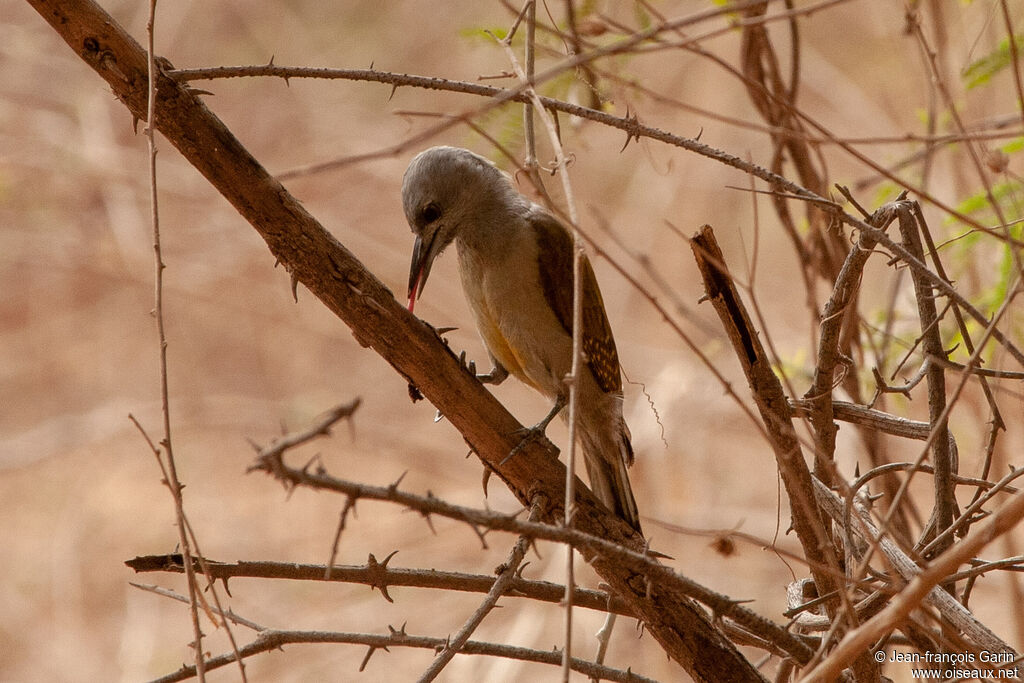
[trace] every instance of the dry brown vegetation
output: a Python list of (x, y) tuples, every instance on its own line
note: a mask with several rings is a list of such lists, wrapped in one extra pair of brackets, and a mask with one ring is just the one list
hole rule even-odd
[[(522, 534), (540, 540), (527, 550), (523, 579), (564, 582), (564, 541), (572, 541), (592, 565), (577, 564), (579, 586), (615, 592), (614, 610), (646, 620), (620, 619), (605, 663), (658, 680), (792, 678), (911, 679), (907, 663), (871, 664), (879, 642), (891, 652), (1013, 652), (1024, 644), (1024, 599), (1019, 582), (1022, 500), (1012, 481), (1022, 451), (1020, 202), (1021, 78), (1019, 6), (998, 0), (965, 4), (871, 2), (745, 3), (734, 13), (711, 3), (554, 3), (537, 11), (538, 74), (563, 63), (567, 50), (592, 57), (537, 86), (557, 109), (581, 224), (592, 250), (627, 376), (627, 414), (639, 460), (631, 473), (649, 540), (675, 574), (625, 550), (505, 515), (535, 504), (537, 521), (561, 517), (557, 466), (539, 445), (504, 465), (510, 419), (355, 261), (344, 264), (288, 196), (239, 172), (232, 146), (187, 146), (206, 130), (181, 74), (164, 65), (157, 135), (171, 425), (186, 514), (214, 574), (236, 577), (215, 587), (223, 607), (263, 628), (322, 634), (353, 644), (294, 644), (246, 659), (248, 680), (416, 680), (431, 665), (435, 644), (459, 630), (484, 599), (458, 576), (433, 588), (421, 573), (382, 575), (380, 568), (492, 574)], [(155, 442), (162, 432), (146, 137), (133, 132), (132, 114), (145, 113), (145, 86), (127, 52), (68, 21), (60, 29), (75, 51), (44, 21), (85, 3), (3, 0), (5, 38), (0, 61), (0, 463), (0, 524), (5, 529), (0, 680), (157, 679), (195, 661), (189, 607), (128, 583), (154, 583), (187, 596), (186, 582), (161, 560), (137, 576), (123, 561), (174, 552), (179, 537), (172, 498), (130, 412)], [(415, 74), (514, 89), (510, 60), (490, 32), (507, 30), (521, 7), (469, 2), (443, 14), (412, 4), (176, 2), (158, 8), (155, 52), (180, 68), (275, 63), (239, 79), (187, 81), (246, 149), (384, 285), (401, 296), (411, 243), (398, 198), (402, 170), (412, 154), (431, 143), (469, 146), (512, 168), (524, 158), (521, 105), (448, 83), (438, 91), (396, 74)], [(471, 639), (547, 651), (564, 646), (562, 609), (534, 594), (501, 598)], [(453, 257), (439, 260), (418, 313), (473, 359), (484, 356), (462, 299)], [(445, 666), (440, 681), (555, 679), (556, 666), (464, 653)], [(634, 551), (643, 547), (586, 497), (577, 511), (577, 528)], [(266, 449), (359, 397), (360, 403), (331, 434), (281, 454)], [(573, 656), (592, 658), (602, 595), (580, 593)], [(520, 422), (533, 423), (548, 406), (511, 381), (493, 392)], [(110, 1), (102, 7), (143, 45), (148, 6)], [(199, 609), (204, 652), (231, 653), (226, 632)], [(810, 596), (794, 581), (811, 577), (827, 596), (803, 618), (786, 610)], [(338, 564), (330, 583), (293, 574), (289, 564)], [(375, 70), (320, 81), (288, 65)], [(432, 405), (409, 401), (407, 377), (450, 418), (434, 425)], [(288, 483), (255, 473), (249, 440), (264, 449), (260, 467)], [(208, 673), (210, 681), (241, 678), (232, 664)], [(237, 647), (258, 639), (249, 627), (235, 623)], [(558, 178), (544, 179), (557, 207), (563, 207)], [(854, 492), (880, 494), (868, 514)], [(912, 391), (875, 394), (917, 377)], [(701, 588), (749, 603), (732, 608)], [(440, 132), (437, 114), (462, 116)], [(497, 471), (483, 497), (482, 469)], [(293, 303), (289, 271), (302, 284)], [(560, 424), (548, 436), (564, 447)], [(543, 164), (556, 153), (541, 141)]]

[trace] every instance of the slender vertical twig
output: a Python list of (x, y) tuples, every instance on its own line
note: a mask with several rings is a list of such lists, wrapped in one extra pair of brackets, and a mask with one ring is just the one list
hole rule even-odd
[[(512, 30), (505, 40), (500, 41), (517, 76), (522, 83), (534, 109), (543, 122), (556, 157), (556, 165), (559, 170), (573, 234), (573, 286), (572, 361), (570, 375), (565, 380), (569, 388), (568, 411), (568, 445), (566, 453), (566, 469), (564, 523), (566, 527), (572, 527), (575, 496), (575, 468), (578, 394), (577, 383), (582, 361), (582, 262), (584, 243), (578, 227), (578, 216), (567, 171), (567, 162), (558, 134), (557, 127), (545, 109), (533, 86), (534, 73), (523, 69), (511, 47)], [(571, 674), (572, 652), (572, 622), (574, 583), (574, 550), (567, 547), (564, 608), (565, 612), (564, 646), (562, 656), (562, 680), (567, 683)], [(535, 27), (535, 2), (529, 0), (520, 16), (527, 24), (527, 45), (526, 52), (528, 69), (533, 66)], [(532, 172), (537, 174), (531, 110), (527, 109), (527, 141), (533, 161)]]
[(171, 492), (174, 501), (179, 540), (185, 565), (194, 638), (193, 645), (198, 680), (205, 681), (205, 665), (202, 646), (202, 631), (199, 619), (197, 588), (190, 544), (184, 517), (180, 480), (177, 475), (172, 445), (167, 362), (167, 342), (164, 325), (162, 276), (165, 265), (162, 260), (162, 250), (160, 237), (156, 166), (155, 122), (156, 100), (156, 63), (154, 47), (156, 0), (150, 0), (147, 24), (147, 124), (145, 128), (148, 150), (148, 161), (154, 258), (154, 315), (158, 333), (161, 402), (164, 433), (160, 443), (166, 456), (168, 477), (165, 481)]
[[(935, 499), (933, 516), (936, 526), (934, 531), (940, 534), (952, 524), (954, 503), (952, 479), (953, 467), (947, 422), (943, 417), (946, 405), (945, 371), (940, 363), (928, 363), (926, 372), (929, 410), (931, 429), (936, 432), (933, 444), (933, 455)], [(941, 339), (934, 290), (917, 272), (911, 272), (922, 332), (922, 349), (927, 357), (947, 358)], [(910, 211), (900, 211), (898, 223), (904, 246), (921, 261), (925, 259), (921, 236), (915, 215)], [(936, 547), (939, 554), (952, 544), (952, 538)]]
[[(546, 128), (555, 155), (573, 234), (573, 320), (572, 361), (570, 375), (566, 380), (569, 389), (568, 412), (568, 445), (566, 457), (565, 525), (571, 528), (573, 521), (575, 494), (575, 464), (577, 432), (578, 398), (577, 380), (582, 364), (582, 262), (584, 243), (578, 227), (578, 214), (575, 206), (574, 195), (567, 171), (567, 162), (554, 121), (544, 108), (528, 76), (506, 43), (505, 48), (518, 78), (530, 85), (527, 91), (541, 120)], [(570, 548), (567, 554), (567, 565), (565, 609), (566, 613), (565, 644), (563, 652), (563, 680), (568, 682), (571, 660), (572, 599), (574, 587), (573, 553)]]
[[(524, 105), (524, 130), (527, 152), (525, 163), (525, 167), (528, 173), (535, 182), (539, 182), (538, 161), (536, 150), (535, 126), (532, 101), (526, 101)], [(532, 84), (534, 75), (535, 63), (536, 4), (534, 0), (528, 0), (525, 7), (526, 35), (524, 52), (527, 81)]]

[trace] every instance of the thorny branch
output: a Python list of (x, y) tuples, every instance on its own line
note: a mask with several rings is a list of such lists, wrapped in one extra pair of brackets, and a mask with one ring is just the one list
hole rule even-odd
[[(416, 320), (373, 275), (311, 216), (252, 156), (191, 91), (162, 73), (158, 74), (155, 126), (234, 206), (260, 234), (277, 260), (346, 323), (362, 345), (372, 347), (439, 409), (461, 433), (486, 466), (499, 475), (524, 504), (539, 490), (553, 501), (563, 489), (566, 472), (547, 441), (532, 441), (511, 462), (503, 463), (521, 426), (466, 369), (428, 326)], [(584, 551), (584, 557), (645, 623), (648, 630), (668, 654), (698, 680), (760, 680), (764, 679), (690, 599), (664, 576), (653, 574), (648, 583), (602, 556)], [(88, 0), (28, 0), (84, 61), (103, 77), (135, 117), (145, 118), (145, 53), (109, 14)], [(609, 512), (582, 484), (577, 484), (576, 528), (627, 548), (641, 548), (641, 539), (624, 523)], [(564, 507), (555, 501), (546, 515), (561, 515)]]
[(778, 626), (742, 606), (739, 602), (710, 590), (663, 565), (645, 551), (637, 552), (622, 545), (577, 529), (519, 520), (518, 516), (454, 505), (429, 495), (419, 496), (399, 490), (398, 481), (384, 488), (330, 477), (320, 466), (316, 471), (290, 467), (283, 462), (280, 451), (269, 455), (261, 454), (249, 469), (271, 473), (290, 487), (299, 486), (337, 492), (354, 499), (384, 500), (398, 503), (427, 517), (435, 514), (468, 524), (484, 545), (489, 531), (513, 532), (534, 539), (563, 543), (574, 547), (585, 556), (598, 556), (642, 577), (651, 591), (661, 584), (667, 590), (679, 592), (710, 607), (715, 615), (727, 618), (778, 646), (799, 662), (811, 654), (805, 643)]
[[(969, 612), (946, 592), (935, 587), (954, 573), (957, 567), (966, 562), (980, 549), (1015, 526), (1024, 516), (1024, 494), (1017, 493), (971, 534), (939, 556), (924, 570), (897, 552), (897, 546), (883, 537), (878, 541), (892, 553), (886, 553), (909, 582), (882, 611), (846, 635), (834, 651), (802, 680), (816, 683), (836, 680), (840, 672), (851, 660), (893, 629), (925, 600), (929, 600), (941, 610), (943, 615), (970, 637), (975, 645), (991, 652), (1016, 654), (1013, 649), (982, 624), (970, 616)], [(865, 522), (864, 538), (875, 539), (878, 531)], [(825, 495), (820, 500), (827, 501), (831, 495), (822, 485), (816, 489)]]
[[(469, 618), (455, 636), (448, 641), (424, 674), (418, 679), (420, 683), (428, 683), (436, 678), (455, 655), (461, 652), (472, 634), (484, 619), (497, 605), (499, 599), (512, 590), (513, 583), (519, 576), (520, 568), (531, 541), (528, 536), (523, 535), (518, 538), (507, 560), (498, 568), (497, 577), (483, 602)], [(528, 522), (537, 522), (542, 515), (543, 501), (539, 496), (532, 504)], [(575, 588), (573, 583), (568, 582), (565, 594), (570, 602)], [(572, 668), (571, 658), (562, 657), (562, 666)], [(564, 652), (569, 652), (567, 641)]]
[[(409, 635), (403, 626), (400, 630), (388, 625), (389, 631), (387, 635), (325, 631), (302, 631), (266, 629), (260, 631), (255, 640), (238, 649), (242, 659), (261, 653), (281, 649), (288, 644), (348, 644), (368, 646), (368, 656), (364, 659), (363, 668), (367, 665), (370, 656), (378, 650), (387, 650), (391, 647), (403, 647), (440, 650), (446, 646), (446, 638)], [(460, 652), (466, 655), (484, 655), (559, 666), (561, 662), (561, 651), (544, 651), (521, 647), (477, 641), (467, 641)], [(578, 659), (572, 659), (571, 669), (588, 676), (610, 681), (656, 683), (654, 680), (629, 671), (624, 671)], [(172, 683), (194, 677), (196, 669), (195, 665), (182, 667), (173, 673), (154, 680), (149, 683)], [(206, 670), (220, 668), (237, 660), (233, 652), (204, 659)]]
[[(835, 628), (845, 622), (857, 624), (857, 612), (847, 592), (836, 580), (841, 574), (839, 558), (814, 500), (811, 475), (804, 461), (785, 394), (730, 275), (711, 227), (705, 226), (691, 242), (694, 255), (701, 272), (708, 298), (712, 303), (730, 340), (747, 380), (754, 400), (770, 437), (769, 441), (775, 454), (778, 470), (791, 503), (791, 525), (800, 541), (814, 578), (815, 595), (824, 598), (824, 606)], [(855, 664), (855, 674), (858, 680), (878, 679), (878, 664), (862, 655)], [(819, 464), (829, 458), (829, 454), (822, 454), (816, 460)], [(841, 604), (845, 620), (835, 618)]]
[[(360, 566), (350, 565), (333, 565), (329, 579), (325, 577), (326, 565), (285, 562), (251, 561), (224, 562), (207, 560), (212, 578), (226, 583), (235, 578), (308, 581), (327, 581), (365, 585), (378, 590), (386, 590), (392, 587), (412, 587), (450, 591), (486, 593), (492, 589), (495, 582), (495, 576), (429, 569), (395, 568), (374, 560)], [(558, 603), (564, 596), (564, 586), (547, 581), (527, 579), (518, 574), (512, 581), (506, 595), (510, 597), (522, 597), (541, 602)], [(627, 616), (634, 616), (621, 599), (607, 592), (577, 587), (574, 594), (574, 604), (583, 608), (601, 611), (611, 611)], [(157, 572), (183, 573), (184, 569), (181, 554), (139, 556), (124, 563), (138, 573)]]
[(824, 569), (838, 570), (838, 562), (827, 536), (814, 502), (810, 473), (805, 464), (792, 422), (790, 409), (781, 386), (729, 274), (720, 249), (710, 226), (705, 226), (691, 242), (693, 252), (704, 281), (707, 297), (713, 304), (735, 350), (768, 433), (782, 479), (793, 505), (793, 526), (811, 565), (821, 595), (834, 592), (834, 577)]
[[(779, 199), (797, 198), (859, 231), (858, 244), (847, 259), (851, 270), (845, 277), (840, 273), (822, 323), (822, 342), (833, 351), (842, 316), (857, 288), (861, 268), (874, 244), (884, 246), (912, 272), (919, 307), (926, 363), (922, 375), (928, 380), (930, 423), (914, 422), (856, 405), (848, 405), (832, 400), (837, 363), (847, 362), (833, 353), (818, 362), (813, 388), (802, 401), (781, 396), (781, 400), (761, 403), (772, 404), (775, 411), (764, 418), (776, 444), (782, 443), (778, 437), (790, 418), (789, 408), (812, 415), (819, 458), (831, 458), (835, 445), (834, 419), (845, 419), (868, 428), (902, 437), (927, 441), (934, 446), (934, 469), (918, 463), (896, 463), (879, 467), (858, 478), (851, 489), (831, 467), (818, 470), (823, 477), (837, 477), (833, 483), (845, 494), (846, 505), (814, 479), (817, 506), (810, 505), (803, 494), (791, 495), (794, 505), (794, 524), (798, 526), (797, 518), (809, 513), (818, 545), (804, 548), (820, 589), (836, 586), (820, 597), (823, 604), (837, 599), (851, 604), (855, 591), (869, 585), (879, 593), (899, 591), (890, 605), (858, 627), (858, 619), (871, 615), (862, 601), (832, 620), (833, 632), (819, 641), (824, 655), (832, 634), (850, 628), (837, 649), (825, 657), (811, 675), (812, 680), (824, 680), (836, 675), (870, 643), (897, 627), (904, 628), (913, 642), (917, 622), (905, 618), (923, 601), (933, 606), (948, 624), (952, 624), (972, 641), (993, 649), (1004, 648), (1005, 644), (970, 615), (951, 595), (933, 587), (966, 576), (969, 572), (955, 572), (960, 565), (971, 560), (974, 552), (1019, 519), (1022, 499), (1019, 493), (952, 548), (954, 531), (966, 532), (968, 525), (986, 515), (982, 508), (998, 491), (1014, 492), (1008, 483), (1022, 471), (1014, 470), (998, 484), (956, 475), (949, 450), (952, 441), (941, 433), (956, 395), (946, 403), (939, 382), (944, 370), (957, 366), (946, 359), (938, 328), (939, 315), (934, 304), (935, 296), (946, 296), (971, 354), (960, 389), (971, 375), (1018, 380), (1020, 373), (975, 368), (984, 340), (973, 349), (959, 309), (986, 327), (986, 335), (996, 339), (1008, 353), (1024, 366), (1024, 356), (998, 327), (999, 315), (989, 319), (956, 291), (937, 260), (934, 245), (928, 242), (928, 252), (934, 263), (934, 270), (926, 265), (924, 250), (905, 234), (901, 243), (886, 236), (879, 212), (866, 221), (845, 213), (815, 186), (808, 150), (798, 150), (806, 172), (803, 182), (812, 186), (809, 190), (782, 177), (779, 164), (773, 163), (770, 171), (692, 139), (677, 136), (640, 123), (636, 116), (621, 117), (544, 97), (538, 104), (547, 110), (567, 113), (623, 130), (629, 138), (647, 137), (697, 153), (748, 173), (769, 183)], [(246, 75), (271, 75), (285, 78), (310, 76), (372, 81), (393, 85), (440, 89), (491, 98), (491, 102), (464, 115), (452, 117), (445, 125), (454, 125), (469, 117), (511, 101), (526, 102), (532, 95), (529, 88), (563, 72), (564, 68), (588, 65), (598, 58), (622, 53), (659, 34), (686, 25), (685, 21), (664, 22), (609, 46), (581, 52), (578, 39), (575, 55), (547, 72), (531, 77), (517, 88), (503, 89), (476, 84), (367, 70), (304, 70), (273, 66), (212, 70), (154, 70), (152, 65), (167, 66), (166, 61), (151, 62), (147, 72), (130, 38), (122, 34), (116, 24), (88, 2), (65, 2), (30, 0), (81, 56), (107, 80), (136, 117), (152, 121), (216, 185), (263, 234), (271, 249), (297, 280), (303, 282), (353, 327), (358, 340), (380, 352), (403, 376), (414, 381), (455, 422), (484, 462), (502, 477), (523, 503), (533, 500), (538, 487), (548, 497), (551, 489), (544, 487), (565, 470), (547, 469), (543, 459), (537, 459), (538, 471), (527, 473), (500, 469), (489, 457), (490, 452), (505, 453), (509, 449), (477, 422), (481, 421), (499, 432), (515, 422), (495, 411), (473, 409), (446, 396), (441, 388), (464, 387), (473, 400), (486, 401), (486, 391), (474, 395), (469, 384), (458, 384), (466, 379), (440, 361), (429, 371), (438, 373), (433, 384), (428, 372), (419, 372), (387, 339), (398, 331), (414, 341), (409, 350), (419, 360), (430, 355), (427, 350), (437, 345), (436, 335), (417, 328), (414, 322), (399, 318), (397, 325), (389, 306), (393, 301), (388, 291), (351, 261), (344, 248), (319, 234), (315, 222), (241, 148), (225, 129), (212, 124), (211, 117), (192, 92), (188, 93), (165, 76), (184, 82), (192, 79)], [(299, 485), (336, 491), (346, 496), (346, 509), (360, 497), (393, 501), (419, 511), (428, 519), (434, 513), (467, 522), (484, 542), (489, 529), (499, 529), (521, 534), (523, 539), (543, 539), (570, 544), (590, 558), (600, 573), (612, 575), (613, 590), (623, 598), (611, 603), (611, 610), (644, 618), (659, 641), (697, 678), (714, 679), (713, 669), (704, 669), (671, 630), (657, 620), (666, 616), (645, 603), (673, 597), (676, 612), (687, 614), (681, 621), (713, 646), (717, 655), (738, 665), (732, 649), (717, 639), (717, 634), (698, 613), (687, 612), (690, 604), (677, 598), (676, 591), (706, 604), (717, 617), (727, 617), (726, 626), (738, 623), (799, 664), (812, 662), (808, 639), (795, 636), (728, 599), (689, 581), (641, 551), (637, 541), (604, 517), (582, 491), (582, 530), (562, 529), (534, 522), (523, 522), (512, 516), (452, 506), (429, 496), (419, 497), (399, 491), (396, 483), (389, 487), (370, 487), (329, 477), (321, 468), (311, 472), (287, 467), (281, 456), (290, 447), (326, 432), (341, 415), (296, 435), (287, 436), (263, 450), (256, 468), (271, 472), (289, 486)], [(924, 569), (885, 535), (885, 524), (880, 532), (867, 513), (854, 505), (855, 495), (875, 477), (897, 470), (935, 472), (937, 529), (929, 544), (920, 550), (924, 555), (938, 555), (932, 565)], [(774, 55), (764, 51), (762, 67), (769, 68), (757, 76), (771, 91), (761, 103), (770, 110), (781, 142), (803, 134), (799, 110), (776, 110), (779, 100), (792, 99), (797, 80), (793, 77), (788, 93), (778, 77)], [(837, 549), (846, 551), (849, 559), (870, 558), (871, 551), (880, 551), (908, 584), (901, 591), (895, 576), (885, 576), (864, 564), (869, 578), (835, 585), (844, 578), (832, 557)], [(386, 567), (393, 554), (380, 563), (372, 555), (365, 568), (354, 568), (368, 573), (367, 581), (389, 598), (386, 586), (398, 584), (401, 571)], [(242, 649), (241, 657), (253, 653), (246, 648), (276, 647), (285, 642), (303, 642), (297, 632), (263, 630), (258, 641)], [(952, 487), (957, 484), (968, 484), (979, 488), (974, 501), (954, 520), (955, 500)], [(852, 547), (842, 548), (828, 544), (817, 527), (821, 527), (820, 511), (826, 512), (842, 532), (836, 536)], [(333, 556), (327, 567), (317, 567), (318, 579), (356, 580), (343, 578), (351, 568), (333, 567)], [(749, 10), (754, 14), (763, 2), (742, 2), (701, 14), (703, 18), (734, 10)], [(1004, 224), (1000, 232), (984, 229), (1013, 249), (1021, 244)], [(645, 579), (644, 587), (617, 573), (608, 564), (617, 563)], [(158, 97), (140, 97), (140, 74), (153, 75), (149, 94), (158, 93)], [(243, 190), (231, 186), (231, 179), (241, 177), (258, 180)], [(224, 163), (203, 157), (203, 149), (223, 150)], [(574, 600), (607, 599), (605, 593), (589, 597), (578, 589), (573, 592)], [(509, 590), (535, 590), (515, 578), (509, 580)], [(357, 634), (372, 652), (380, 645), (367, 634)], [(1014, 565), (1012, 558), (982, 565), (989, 568)], [(379, 638), (403, 639), (411, 637), (393, 629), (391, 635)], [(209, 572), (233, 571), (216, 563), (210, 563)], [(990, 457), (998, 425), (994, 422), (988, 452)], [(799, 447), (794, 440), (788, 457), (799, 457)], [(226, 655), (208, 661), (227, 663), (237, 656)], [(539, 446), (535, 454), (550, 459), (550, 452)], [(675, 46), (696, 44), (693, 39), (683, 38)], [(386, 151), (393, 154), (411, 142), (407, 141)], [(553, 504), (548, 518), (565, 510)], [(230, 166), (236, 162), (245, 171), (233, 174)], [(493, 590), (497, 582), (488, 576), (487, 590)], [(469, 653), (477, 644), (467, 642), (463, 651)], [(178, 572), (190, 563), (177, 559)], [(998, 410), (989, 394), (993, 412), (998, 421)], [(862, 554), (857, 542), (872, 549)], [(277, 195), (278, 204), (261, 195)], [(346, 512), (337, 531), (340, 539)], [(916, 220), (924, 220), (915, 205)], [(650, 49), (664, 49), (667, 45), (653, 45)], [(840, 625), (839, 617), (845, 617), (849, 622)], [(982, 477), (988, 477), (988, 460)], [(880, 577), (888, 583), (879, 587)], [(686, 21), (698, 21), (696, 14)], [(756, 680), (749, 669), (743, 671)], [(353, 320), (365, 326), (358, 329)], [(822, 131), (813, 121), (810, 126)], [(747, 26), (762, 25), (748, 22)]]
[[(702, 155), (761, 179), (776, 187), (829, 212), (844, 223), (867, 234), (902, 259), (910, 268), (919, 273), (941, 292), (955, 301), (975, 320), (984, 325), (988, 323), (987, 317), (958, 292), (900, 244), (864, 221), (841, 210), (840, 205), (758, 165), (690, 138), (676, 135), (641, 123), (634, 117), (623, 117), (546, 97), (539, 97), (544, 108), (597, 122), (622, 130), (631, 138), (646, 137)], [(286, 77), (328, 77), (378, 82), (471, 93), (495, 98), (491, 104), (476, 113), (482, 113), (507, 101), (526, 102), (530, 99), (526, 85), (507, 89), (439, 78), (414, 76), (370, 70), (333, 70), (268, 66), (216, 67), (210, 69), (170, 71), (169, 75), (185, 80), (258, 75)], [(993, 332), (994, 338), (1024, 367), (1024, 354), (998, 329)], [(320, 164), (302, 172), (322, 171), (332, 167), (382, 155), (368, 154), (338, 163)], [(438, 128), (443, 129), (455, 125), (462, 117), (452, 117)], [(992, 232), (964, 216), (957, 216), (977, 229)], [(405, 150), (404, 144), (387, 149), (386, 156)], [(535, 82), (542, 82), (544, 74), (535, 77)]]

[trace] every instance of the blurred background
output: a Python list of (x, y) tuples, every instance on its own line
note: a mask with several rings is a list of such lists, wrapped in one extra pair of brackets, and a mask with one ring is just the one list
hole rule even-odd
[[(0, 0), (0, 535), (0, 681), (137, 681), (169, 673), (191, 658), (188, 608), (129, 585), (134, 580), (185, 591), (181, 576), (135, 575), (122, 562), (136, 556), (172, 552), (178, 544), (172, 502), (154, 458), (127, 415), (133, 414), (156, 441), (161, 431), (146, 142), (107, 87), (24, 1)], [(257, 235), (162, 138), (158, 162), (172, 430), (187, 512), (207, 558), (326, 563), (343, 498), (299, 490), (290, 495), (264, 474), (245, 474), (254, 450), (286, 429), (299, 429), (334, 404), (362, 398), (354, 423), (292, 458), (320, 456), (332, 474), (371, 484), (388, 484), (406, 472), (402, 487), (462, 504), (513, 511), (518, 505), (496, 479), (484, 499), (480, 464), (427, 402), (410, 403), (404, 381), (301, 287), (294, 303), (288, 279)], [(594, 259), (627, 378), (626, 412), (638, 457), (631, 476), (650, 538), (680, 572), (782, 623), (786, 584), (805, 570), (752, 543), (719, 554), (712, 535), (672, 532), (658, 520), (694, 530), (738, 529), (790, 549), (788, 511), (768, 445), (711, 373), (654, 309), (605, 259)], [(795, 256), (767, 200), (748, 193), (748, 177), (707, 159), (647, 140), (627, 142), (623, 133), (563, 117), (561, 123), (580, 215), (587, 233), (663, 302), (746, 402), (746, 385), (710, 307), (696, 304), (703, 291), (685, 238), (705, 223), (713, 225), (737, 279), (751, 283), (782, 368), (799, 394), (807, 389), (815, 321), (806, 304)], [(179, 2), (159, 6), (156, 50), (179, 67), (264, 64), (367, 68), (472, 81), (511, 70), (503, 51), (482, 31), (508, 28), (515, 14), (496, 2), (450, 2), (443, 13), (424, 2)], [(893, 166), (922, 147), (900, 137), (926, 133), (931, 78), (919, 44), (903, 31), (903, 4), (867, 0), (836, 4), (802, 19), (800, 105), (838, 137), (864, 139), (854, 147), (880, 165)], [(382, 149), (437, 123), (413, 112), (462, 113), (480, 103), (465, 95), (353, 82), (248, 78), (200, 83), (210, 107), (272, 173)], [(768, 166), (771, 144), (741, 82), (710, 59), (677, 49), (615, 57), (601, 64), (623, 80), (601, 79), (605, 108)], [(458, 630), (481, 597), (393, 587), (394, 605), (366, 587), (242, 580), (232, 581), (231, 609), (265, 626), (383, 633), (406, 622), (409, 634), (445, 636)], [(403, 301), (412, 239), (398, 197), (409, 151), (287, 181), (288, 189)], [(390, 565), (491, 573), (515, 539), (491, 535), (485, 550), (467, 526), (434, 518), (435, 534), (420, 517), (389, 505), (362, 501), (342, 538), (337, 562), (353, 565), (400, 550)], [(1008, 70), (968, 91), (964, 70), (1006, 40), (997, 1), (921, 4), (941, 19), (927, 24), (964, 119), (974, 124), (1018, 112)], [(248, 660), (250, 680), (414, 680), (432, 660), (430, 650), (378, 651), (361, 674), (362, 646), (301, 645)], [(448, 338), (483, 366), (486, 358), (462, 296), (452, 253), (438, 261), (416, 313), (436, 326), (459, 326)], [(508, 598), (473, 637), (543, 649), (561, 646), (562, 613)], [(621, 620), (608, 663), (664, 680), (686, 677), (652, 640)], [(1000, 250), (978, 245), (949, 248), (949, 267), (965, 296), (981, 300), (999, 284)], [(970, 604), (982, 620), (1019, 648), (1024, 635), (1005, 605), (1020, 590), (1003, 574), (980, 580)], [(820, 145), (832, 181), (852, 185), (869, 211), (894, 193), (867, 166), (834, 144)], [(441, 678), (450, 681), (554, 680), (555, 669), (476, 657), (456, 657)], [(961, 148), (945, 146), (935, 158), (927, 189), (955, 206), (979, 190)], [(963, 472), (974, 477), (984, 444), (986, 407), (973, 386), (953, 420)], [(1012, 384), (999, 390), (1009, 427), (997, 454), (997, 477), (1021, 450), (1022, 394)], [(654, 16), (637, 3), (593, 2), (587, 15), (615, 37), (614, 23), (635, 29)], [(882, 255), (868, 268), (862, 305), (865, 316), (883, 316), (894, 281)], [(515, 104), (476, 121), (522, 159), (521, 108)], [(509, 382), (493, 390), (522, 422), (532, 425), (549, 407), (530, 390)], [(147, 3), (103, 0), (105, 9), (143, 43)], [(427, 143), (465, 146), (510, 166), (487, 140), (461, 125)], [(525, 576), (561, 580), (564, 552), (542, 543)], [(739, 32), (726, 30), (701, 45), (728, 64), (739, 62)], [(913, 341), (916, 314), (906, 278), (894, 331)], [(588, 657), (601, 616), (579, 610), (576, 648)], [(851, 476), (860, 446), (852, 428), (840, 429), (841, 469)], [(716, 3), (680, 0), (652, 5), (670, 18), (705, 10)], [(918, 401), (891, 398), (886, 409), (921, 420), (928, 416), (924, 395)], [(942, 239), (965, 231), (928, 206), (929, 222)], [(555, 95), (586, 101), (586, 89), (568, 78), (551, 86)], [(1003, 177), (1012, 189), (1022, 164), (1011, 147)], [(892, 440), (892, 459), (914, 459), (918, 450)], [(1019, 537), (990, 547), (993, 556), (1018, 553)], [(211, 652), (227, 651), (226, 639), (207, 624)], [(224, 667), (209, 680), (237, 680), (237, 668)], [(769, 29), (783, 47), (789, 33), (781, 22)], [(597, 576), (582, 566), (579, 582), (597, 588)], [(548, 434), (564, 450), (565, 430), (559, 423)], [(1019, 315), (1004, 327), (1020, 344)], [(899, 171), (919, 183), (921, 169), (912, 165)], [(626, 85), (635, 78), (652, 91), (646, 95)], [(537, 70), (557, 58), (541, 50)], [(1013, 138), (984, 142), (994, 152)]]

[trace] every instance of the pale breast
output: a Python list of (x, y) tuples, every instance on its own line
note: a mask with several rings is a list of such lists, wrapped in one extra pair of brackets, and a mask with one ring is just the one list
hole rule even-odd
[(460, 272), (464, 289), (483, 342), (493, 356), (518, 379), (551, 398), (565, 389), (562, 380), (571, 368), (571, 339), (561, 326), (544, 297), (538, 280), (536, 243), (512, 242), (501, 260), (488, 260), (485, 266), (478, 252), (459, 246)]

